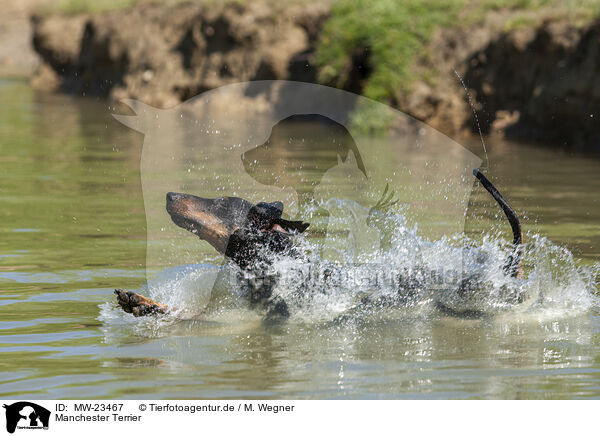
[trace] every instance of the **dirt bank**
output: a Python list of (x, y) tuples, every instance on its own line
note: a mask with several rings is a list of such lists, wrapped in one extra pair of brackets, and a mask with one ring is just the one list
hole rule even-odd
[[(245, 5), (207, 6), (196, 3), (167, 8), (154, 4), (142, 4), (126, 11), (117, 11), (94, 15), (34, 17), (33, 45), (44, 62), (32, 81), (37, 87), (84, 95), (92, 95), (114, 98), (132, 97), (160, 107), (172, 106), (206, 90), (236, 82), (263, 79), (315, 80), (314, 71), (310, 64), (312, 50), (323, 22), (327, 17), (328, 9), (320, 6), (294, 6), (277, 10), (259, 3)], [(73, 36), (66, 41), (62, 36), (66, 33)]]
[(56, 3), (58, 0), (0, 0), (0, 76), (30, 76), (39, 63), (39, 58), (34, 51), (31, 42), (31, 28), (29, 18), (33, 10)]
[(466, 60), (465, 80), (476, 93), (477, 99), (485, 110), (480, 116), (484, 132), (496, 127), (505, 129), (507, 136), (543, 142), (550, 142), (600, 150), (600, 35), (600, 21), (581, 27), (566, 22), (549, 21), (536, 28), (523, 28), (500, 35), (482, 49), (470, 54)]
[[(304, 3), (280, 8), (253, 2), (245, 5), (231, 4), (225, 6), (184, 4), (168, 7), (151, 4), (140, 4), (127, 10), (70, 16), (53, 15), (33, 17), (33, 45), (43, 62), (32, 79), (35, 86), (79, 95), (115, 98), (135, 98), (160, 107), (172, 106), (208, 89), (240, 81), (268, 79), (282, 79), (315, 82), (319, 74), (315, 53), (321, 29), (331, 13), (328, 6)], [(600, 129), (595, 125), (600, 117), (600, 83), (595, 79), (600, 72), (600, 24), (595, 22), (577, 26), (564, 19), (553, 19), (506, 30), (504, 13), (495, 13), (467, 29), (461, 26), (436, 31), (414, 66), (414, 81), (399, 91), (391, 103), (402, 110), (450, 135), (476, 130), (469, 100), (454, 71), (464, 77), (484, 132), (500, 132), (507, 136), (589, 149), (600, 149)], [(342, 87), (359, 93), (373, 68), (369, 46), (353, 50)]]

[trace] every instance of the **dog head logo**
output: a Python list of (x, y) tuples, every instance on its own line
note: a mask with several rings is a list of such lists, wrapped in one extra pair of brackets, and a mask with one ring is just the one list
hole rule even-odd
[[(318, 114), (296, 114), (288, 117), (275, 124), (267, 141), (242, 154), (242, 162), (247, 173), (253, 178), (264, 185), (284, 186), (292, 186), (298, 194), (299, 203), (313, 202), (315, 188), (319, 185), (327, 171), (337, 166), (340, 161), (346, 162), (351, 152), (354, 156), (358, 168), (367, 178), (367, 172), (360, 152), (355, 141), (345, 126), (325, 116)], [(317, 154), (320, 159), (314, 159)]]
[(31, 402), (21, 401), (23, 402), (17, 402), (10, 405), (4, 405), (6, 416), (6, 428), (9, 433), (14, 433), (16, 429), (48, 429), (51, 412), (43, 407)]

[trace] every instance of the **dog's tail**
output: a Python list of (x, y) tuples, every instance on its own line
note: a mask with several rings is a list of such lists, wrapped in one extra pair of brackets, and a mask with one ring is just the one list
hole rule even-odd
[(477, 179), (481, 182), (483, 186), (492, 196), (500, 206), (507, 217), (513, 233), (513, 238), (514, 250), (508, 258), (504, 269), (506, 273), (513, 277), (517, 277), (518, 278), (522, 276), (522, 269), (521, 265), (523, 237), (520, 222), (516, 213), (506, 201), (500, 193), (490, 181), (476, 168), (473, 173)]

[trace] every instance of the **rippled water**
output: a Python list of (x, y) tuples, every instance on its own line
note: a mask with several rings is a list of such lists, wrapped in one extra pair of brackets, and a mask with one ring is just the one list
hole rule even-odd
[[(483, 319), (467, 320), (445, 316), (432, 308), (430, 295), (407, 307), (381, 308), (362, 313), (348, 312), (362, 288), (346, 284), (302, 302), (288, 324), (266, 327), (255, 313), (236, 306), (191, 319), (135, 319), (114, 308), (113, 288), (145, 288), (146, 230), (139, 166), (143, 136), (120, 125), (110, 116), (106, 103), (35, 94), (23, 81), (0, 81), (0, 181), (0, 347), (0, 394), (7, 397), (38, 398), (600, 398), (600, 317), (594, 280), (600, 252), (600, 161), (545, 148), (489, 140), (491, 176), (521, 215), (530, 243), (526, 260), (527, 286), (544, 294), (543, 301), (526, 310), (501, 311)], [(158, 276), (147, 291), (159, 295), (174, 294), (189, 306), (203, 306), (202, 282), (217, 271), (220, 259), (207, 247), (198, 245), (198, 264), (173, 270), (155, 266)], [(508, 227), (492, 200), (478, 187), (472, 195), (465, 225), (473, 247), (493, 255), (504, 253)], [(439, 262), (454, 255), (452, 241), (432, 242), (409, 225), (390, 249), (379, 248), (371, 265), (400, 261), (401, 248), (418, 248)], [(348, 202), (327, 204), (327, 209), (360, 207)], [(304, 242), (309, 248), (323, 242), (309, 237)], [(396, 215), (394, 232), (401, 227)], [(480, 152), (475, 141), (471, 150)], [(286, 272), (295, 266), (281, 266)]]

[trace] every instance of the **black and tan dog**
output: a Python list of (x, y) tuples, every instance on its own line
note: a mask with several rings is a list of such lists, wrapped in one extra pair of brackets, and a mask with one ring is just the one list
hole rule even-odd
[[(224, 197), (213, 199), (208, 199), (186, 194), (168, 193), (166, 197), (166, 209), (175, 224), (191, 232), (209, 243), (242, 270), (250, 272), (254, 271), (260, 280), (246, 282), (246, 294), (251, 305), (265, 311), (267, 320), (271, 320), (289, 317), (289, 311), (286, 303), (281, 298), (272, 296), (273, 278), (265, 277), (263, 272), (276, 255), (284, 255), (295, 256), (291, 238), (295, 234), (304, 232), (310, 224), (300, 221), (290, 221), (282, 218), (283, 204), (279, 202), (253, 204), (243, 199), (235, 197)], [(167, 312), (169, 308), (142, 295), (115, 289), (119, 305), (127, 312), (139, 316)]]
[[(241, 198), (227, 197), (208, 199), (186, 194), (168, 193), (166, 197), (166, 209), (175, 224), (191, 232), (209, 243), (218, 251), (244, 271), (263, 273), (275, 255), (298, 257), (292, 245), (292, 235), (305, 232), (310, 224), (300, 221), (290, 221), (282, 218), (283, 204), (279, 202), (253, 204)], [(505, 266), (505, 274), (518, 278), (521, 274), (520, 261), (521, 257), (522, 235), (519, 220), (516, 214), (497, 190), (481, 172), (475, 171), (475, 175), (498, 203), (508, 218), (513, 232), (514, 251), (509, 257)], [(249, 285), (246, 293), (250, 304), (264, 311), (268, 320), (286, 319), (289, 315), (289, 309), (285, 301), (272, 294), (273, 283), (269, 280), (263, 280)], [(115, 289), (118, 304), (127, 312), (137, 316), (169, 312), (169, 307), (136, 293)], [(476, 283), (465, 282), (460, 286), (473, 287)]]

